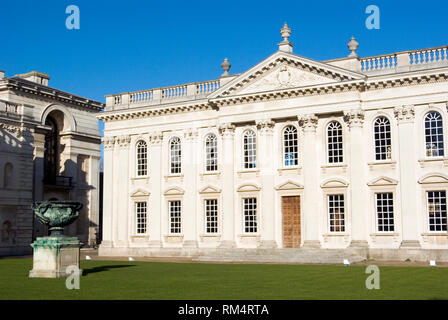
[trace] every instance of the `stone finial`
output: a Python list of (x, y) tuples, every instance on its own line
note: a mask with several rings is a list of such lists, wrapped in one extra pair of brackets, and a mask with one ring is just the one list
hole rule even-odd
[(224, 72), (221, 76), (221, 77), (226, 76), (228, 76), (229, 75), (228, 70), (230, 69), (231, 65), (229, 61), (228, 62), (228, 58), (225, 58), (223, 62), (222, 61), (221, 66)]
[(288, 26), (286, 22), (285, 23), (283, 27), (280, 31), (282, 38), (283, 36), (283, 41), (278, 44), (279, 48), (280, 51), (289, 52), (287, 53), (292, 53), (293, 44), (288, 40), (291, 34), (291, 30)]
[(349, 57), (357, 57), (356, 51), (359, 45), (359, 44), (356, 40), (354, 36), (352, 36), (350, 41), (347, 45), (349, 49), (352, 52), (349, 55)]
[(288, 26), (286, 22), (285, 22), (283, 27), (280, 31), (281, 34), (283, 38), (283, 41), (287, 42), (289, 37), (291, 33), (291, 29)]

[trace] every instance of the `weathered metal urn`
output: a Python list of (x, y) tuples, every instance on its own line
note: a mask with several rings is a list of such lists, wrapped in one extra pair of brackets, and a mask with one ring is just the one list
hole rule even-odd
[(44, 201), (35, 203), (32, 207), (37, 218), (41, 223), (48, 226), (50, 232), (50, 236), (62, 236), (64, 227), (72, 223), (79, 217), (79, 213), (83, 205), (81, 203), (72, 201)]
[(79, 267), (79, 257), (81, 242), (75, 237), (70, 237), (63, 235), (64, 227), (70, 225), (78, 218), (83, 205), (81, 203), (72, 201), (49, 201), (36, 202), (32, 208), (38, 220), (43, 224), (49, 226), (50, 235), (46, 237), (38, 237), (31, 246), (33, 247), (33, 268), (30, 272), (29, 277), (56, 278), (68, 276), (66, 272), (66, 268), (73, 265)]

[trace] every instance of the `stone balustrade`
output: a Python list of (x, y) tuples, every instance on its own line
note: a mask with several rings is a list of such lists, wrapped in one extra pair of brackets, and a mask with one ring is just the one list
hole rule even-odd
[[(370, 75), (385, 74), (433, 68), (440, 66), (448, 66), (448, 45), (443, 46), (416, 50), (411, 50), (388, 54), (360, 58), (356, 56), (343, 59), (338, 59), (338, 61), (344, 61), (348, 59), (356, 59), (350, 69)], [(222, 83), (221, 79), (158, 88), (138, 91), (106, 96), (106, 104), (107, 110), (113, 110), (127, 108), (140, 105), (144, 103), (151, 104), (157, 104), (165, 102), (194, 100), (204, 98), (221, 87)]]
[(220, 79), (201, 82), (197, 82), (189, 84), (173, 86), (151, 89), (132, 92), (108, 96), (106, 98), (106, 105), (114, 109), (114, 106), (123, 108), (124, 107), (144, 103), (152, 103), (150, 102), (159, 103), (164, 101), (179, 100), (184, 100), (202, 98), (220, 88)]
[(22, 106), (8, 101), (2, 100), (0, 100), (0, 112), (4, 117), (5, 115), (8, 116), (17, 117), (21, 115), (23, 110)]
[(361, 66), (360, 70), (365, 73), (386, 71), (387, 72), (392, 72), (411, 71), (414, 67), (418, 67), (420, 69), (427, 67), (433, 67), (439, 65), (448, 65), (448, 46), (437, 47), (424, 49), (404, 51), (398, 53), (374, 56), (371, 57), (359, 58)]

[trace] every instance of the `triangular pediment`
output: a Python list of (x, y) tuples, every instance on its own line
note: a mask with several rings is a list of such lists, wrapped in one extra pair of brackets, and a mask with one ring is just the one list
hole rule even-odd
[(151, 194), (147, 191), (142, 189), (139, 189), (135, 190), (135, 191), (131, 193), (131, 197), (143, 197), (148, 196)]
[(376, 178), (367, 183), (368, 186), (380, 186), (393, 185), (397, 185), (398, 183), (398, 181), (394, 179), (388, 177), (382, 176), (383, 177)]
[(325, 85), (347, 81), (362, 79), (363, 75), (355, 72), (321, 62), (302, 57), (294, 54), (279, 51), (266, 59), (247, 71), (241, 74), (231, 81), (210, 95), (209, 98), (220, 98), (237, 95), (245, 95), (255, 93), (282, 90), (292, 88), (320, 85)]
[(221, 191), (222, 190), (218, 188), (210, 185), (206, 186), (201, 189), (200, 189), (199, 193), (201, 194), (208, 193), (220, 193)]
[(418, 182), (421, 184), (446, 183), (448, 183), (448, 176), (440, 173), (429, 173), (420, 178)]
[(298, 183), (295, 182), (291, 180), (289, 180), (279, 185), (274, 189), (279, 190), (288, 190), (299, 189), (303, 189), (304, 187)]

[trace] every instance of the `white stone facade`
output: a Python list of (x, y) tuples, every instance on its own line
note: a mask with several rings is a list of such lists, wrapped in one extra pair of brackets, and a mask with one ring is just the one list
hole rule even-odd
[[(216, 252), (230, 248), (282, 250), (286, 246), (284, 212), (287, 207), (283, 197), (298, 196), (300, 218), (292, 239), (294, 248), (329, 249), (353, 248), (367, 257), (401, 258), (403, 250), (417, 252), (424, 259), (425, 253), (448, 249), (448, 236), (446, 224), (446, 194), (448, 190), (448, 113), (448, 46), (365, 58), (356, 56), (357, 43), (353, 40), (348, 44), (352, 54), (347, 58), (320, 62), (293, 54), (287, 26), (282, 29), (283, 40), (277, 52), (242, 74), (228, 75), (229, 61), (223, 63), (224, 74), (217, 80), (108, 96), (105, 112), (97, 116), (105, 122), (104, 151), (104, 208), (103, 241), (99, 249), (101, 255), (201, 255), (212, 249)], [(217, 168), (214, 161), (207, 162), (207, 148), (217, 150)], [(177, 149), (181, 145), (180, 171), (176, 172)], [(209, 134), (216, 136), (216, 149), (210, 148)], [(252, 146), (256, 151), (256, 161), (251, 155)], [(293, 135), (285, 137), (286, 127)], [(170, 145), (177, 138), (180, 144)]]
[[(0, 244), (0, 255), (27, 254), (32, 252), (31, 243), (38, 236), (45, 236), (47, 231), (43, 225), (34, 220), (31, 206), (33, 202), (52, 199), (65, 200), (78, 200), (84, 204), (80, 218), (66, 230), (68, 235), (77, 235), (85, 245), (94, 245), (97, 241), (99, 222), (99, 188), (100, 136), (96, 114), (103, 108), (104, 104), (55, 89), (48, 86), (49, 76), (36, 71), (7, 78), (1, 70), (0, 75), (0, 229), (1, 233)], [(53, 147), (50, 153), (48, 148), (49, 136), (52, 129), (49, 121), (54, 125), (55, 130)]]

